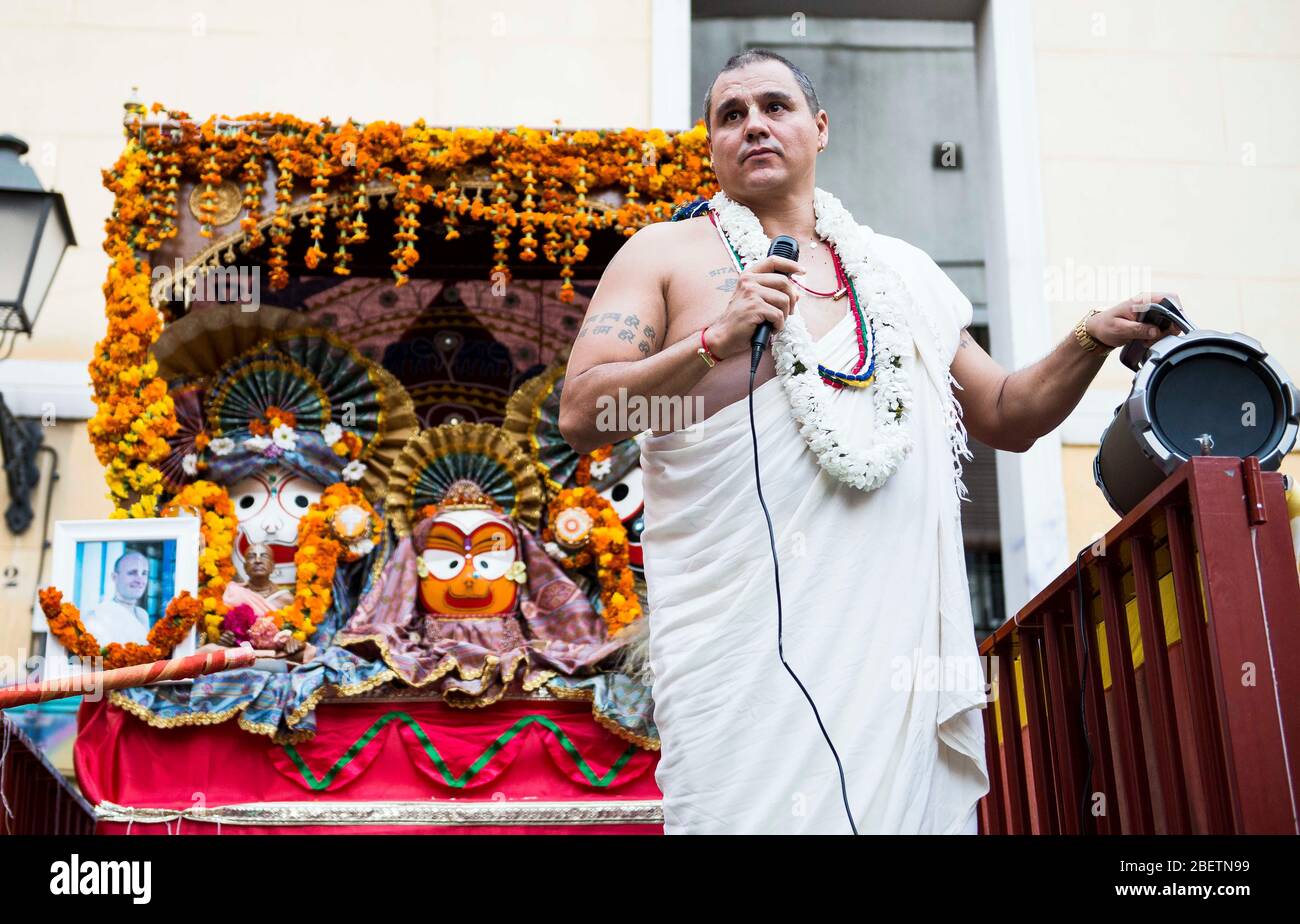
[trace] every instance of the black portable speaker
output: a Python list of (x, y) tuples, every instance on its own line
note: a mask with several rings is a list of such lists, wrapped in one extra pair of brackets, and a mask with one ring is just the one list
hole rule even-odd
[(1176, 324), (1183, 333), (1162, 339), (1148, 349), (1142, 343), (1130, 343), (1120, 358), (1137, 372), (1131, 392), (1105, 430), (1094, 464), (1094, 477), (1109, 505), (1123, 517), (1182, 463), (1194, 455), (1256, 456), (1263, 470), (1276, 470), (1296, 441), (1300, 420), (1300, 391), (1258, 341), (1246, 335), (1195, 329), (1178, 308), (1166, 300), (1150, 307), (1141, 320), (1164, 328)]

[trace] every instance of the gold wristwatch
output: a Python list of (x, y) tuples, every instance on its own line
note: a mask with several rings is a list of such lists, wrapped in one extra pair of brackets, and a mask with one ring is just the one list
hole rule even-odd
[(1086, 329), (1087, 322), (1096, 314), (1100, 313), (1102, 309), (1093, 308), (1075, 325), (1074, 334), (1076, 339), (1082, 349), (1091, 352), (1100, 348), (1104, 353), (1114, 348), (1104, 343), (1091, 336)]

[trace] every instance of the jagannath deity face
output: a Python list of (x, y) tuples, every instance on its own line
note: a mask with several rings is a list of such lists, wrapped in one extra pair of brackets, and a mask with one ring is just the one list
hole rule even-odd
[(427, 612), (445, 615), (492, 615), (514, 612), (519, 584), (512, 577), (520, 550), (513, 530), (500, 516), (488, 510), (445, 510), (435, 517), (418, 562), (420, 603)]
[(271, 466), (234, 484), (229, 493), (239, 523), (233, 556), (234, 563), (242, 576), (247, 577), (246, 560), (251, 546), (264, 543), (270, 550), (274, 563), (270, 576), (272, 582), (283, 585), (293, 584), (296, 579), (295, 555), (300, 520), (323, 493), (323, 487), (318, 483), (279, 466)]

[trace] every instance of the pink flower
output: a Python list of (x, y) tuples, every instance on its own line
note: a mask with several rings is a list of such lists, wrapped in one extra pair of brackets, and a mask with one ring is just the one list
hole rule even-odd
[(244, 642), (250, 639), (249, 631), (256, 621), (256, 615), (252, 607), (246, 604), (238, 604), (227, 611), (222, 624), (223, 628), (232, 632), (237, 642)]
[(257, 649), (269, 650), (277, 648), (276, 642), (279, 628), (268, 615), (263, 615), (254, 622), (248, 631), (249, 639)]

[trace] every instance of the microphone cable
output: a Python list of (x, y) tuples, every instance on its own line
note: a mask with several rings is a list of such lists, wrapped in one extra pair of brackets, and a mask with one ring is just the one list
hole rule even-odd
[(779, 561), (775, 541), (772, 520), (762, 492), (753, 397), (759, 354), (756, 350), (750, 372), (748, 404), (757, 492), (767, 525), (775, 578), (778, 624), (778, 656), (786, 671), (796, 683), (811, 707), (819, 728), (834, 758), (839, 776), (841, 793), (845, 812), (853, 835), (859, 834), (849, 805), (845, 775), (842, 762), (821, 717), (815, 701), (803, 683), (785, 660), (783, 649), (783, 611), (779, 577)]

